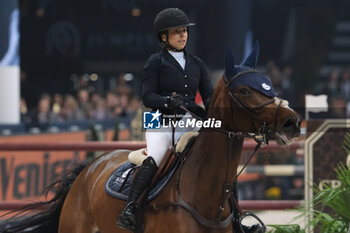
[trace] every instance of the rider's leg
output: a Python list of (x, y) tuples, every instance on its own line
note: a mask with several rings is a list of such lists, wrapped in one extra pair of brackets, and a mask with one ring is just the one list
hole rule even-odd
[(135, 231), (136, 219), (136, 211), (138, 207), (137, 201), (141, 195), (146, 189), (151, 181), (153, 176), (157, 169), (157, 165), (152, 157), (147, 157), (143, 162), (136, 174), (132, 183), (128, 199), (126, 206), (120, 215), (118, 219), (117, 224), (119, 227), (133, 231)]
[(168, 151), (172, 144), (172, 134), (171, 129), (164, 131), (162, 131), (166, 129), (161, 128), (162, 132), (152, 131), (146, 131), (145, 135), (146, 139), (147, 149), (147, 154), (151, 156), (155, 161), (158, 167), (160, 165), (163, 159), (166, 152)]
[(148, 156), (144, 161), (139, 169), (136, 174), (132, 183), (128, 200), (126, 206), (118, 218), (117, 225), (122, 228), (135, 232), (136, 228), (136, 219), (137, 201), (141, 195), (148, 187), (161, 161), (171, 144), (171, 134), (169, 137), (168, 133), (160, 132), (146, 132), (147, 149), (147, 153), (153, 157)]

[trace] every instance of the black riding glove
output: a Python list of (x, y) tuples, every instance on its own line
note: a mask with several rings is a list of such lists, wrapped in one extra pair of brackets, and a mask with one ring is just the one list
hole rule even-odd
[(165, 107), (170, 108), (176, 108), (182, 105), (183, 105), (183, 97), (177, 94), (176, 94), (172, 96), (167, 96), (166, 98)]

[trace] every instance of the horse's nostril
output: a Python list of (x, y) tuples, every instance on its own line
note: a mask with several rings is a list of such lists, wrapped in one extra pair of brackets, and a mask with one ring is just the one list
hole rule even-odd
[(296, 121), (293, 119), (289, 119), (283, 124), (283, 128), (290, 128), (296, 126)]

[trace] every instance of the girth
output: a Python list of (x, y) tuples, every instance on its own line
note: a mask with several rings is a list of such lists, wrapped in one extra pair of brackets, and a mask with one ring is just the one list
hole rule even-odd
[(195, 209), (191, 206), (185, 202), (181, 196), (179, 196), (179, 200), (176, 202), (170, 203), (166, 203), (155, 206), (151, 206), (152, 210), (156, 211), (161, 209), (175, 207), (180, 207), (184, 209), (194, 217), (196, 221), (197, 221), (202, 225), (208, 228), (225, 228), (229, 226), (229, 224), (232, 222), (234, 215), (232, 211), (230, 214), (225, 220), (219, 221), (215, 218), (216, 219), (209, 220), (205, 218)]

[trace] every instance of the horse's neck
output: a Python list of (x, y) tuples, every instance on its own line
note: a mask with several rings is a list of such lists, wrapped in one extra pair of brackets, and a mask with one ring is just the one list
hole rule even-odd
[[(229, 163), (230, 139), (223, 133), (215, 131), (209, 131), (207, 132), (201, 132), (189, 153), (181, 174), (180, 189), (184, 199), (196, 206), (204, 211), (210, 211), (210, 208), (218, 208), (223, 196), (223, 186), (226, 182), (232, 184), (235, 177), (242, 149), (243, 139), (233, 139), (231, 158)], [(202, 203), (206, 203), (204, 207)]]
[(218, 120), (221, 120), (222, 124), (222, 128), (226, 129), (230, 129), (231, 131), (235, 131), (236, 127), (236, 123), (238, 123), (238, 122), (236, 118), (237, 112), (233, 112), (238, 110), (234, 107), (232, 101), (229, 97), (229, 94), (224, 82), (222, 78), (221, 78), (218, 83), (216, 88), (215, 89), (213, 94), (211, 100), (207, 113), (207, 117), (210, 118), (214, 118)]
[[(243, 139), (238, 138), (234, 138), (232, 142), (232, 150), (229, 157), (230, 147), (230, 140), (227, 134), (213, 130), (201, 131), (194, 144), (188, 154), (181, 174), (180, 185), (181, 194), (184, 200), (192, 205), (201, 213), (209, 217), (213, 217), (213, 211), (219, 207), (223, 199), (223, 187), (225, 183), (232, 184), (236, 175), (237, 169), (242, 151)], [(222, 78), (218, 84), (213, 94), (211, 102), (208, 111), (208, 117), (214, 118), (222, 121), (222, 128), (235, 131), (236, 111), (234, 115), (231, 101), (228, 97), (228, 93)]]

